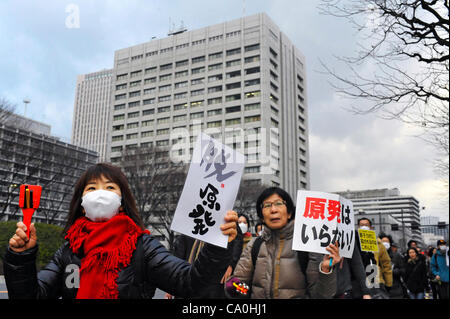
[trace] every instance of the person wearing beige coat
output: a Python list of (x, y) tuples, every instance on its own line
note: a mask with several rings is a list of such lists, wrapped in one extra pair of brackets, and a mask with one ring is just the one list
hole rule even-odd
[[(257, 238), (251, 240), (243, 252), (234, 272), (234, 276), (249, 286), (251, 293), (250, 298), (259, 299), (324, 298), (332, 298), (336, 291), (336, 273), (333, 269), (335, 264), (339, 263), (341, 259), (338, 246), (331, 244), (327, 247), (328, 255), (309, 253), (306, 271), (301, 270), (298, 253), (292, 250), (295, 208), (290, 195), (280, 188), (272, 187), (265, 190), (259, 197), (257, 201), (257, 211), (258, 215), (264, 223), (264, 231), (262, 235), (262, 242), (254, 265), (252, 258), (252, 248)], [(332, 267), (329, 267), (330, 257), (333, 258)]]

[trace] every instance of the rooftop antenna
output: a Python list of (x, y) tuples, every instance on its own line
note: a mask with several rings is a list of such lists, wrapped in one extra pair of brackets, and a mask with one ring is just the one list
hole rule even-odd
[(31, 102), (30, 99), (25, 98), (23, 101), (24, 105), (24, 117), (26, 117), (27, 105)]

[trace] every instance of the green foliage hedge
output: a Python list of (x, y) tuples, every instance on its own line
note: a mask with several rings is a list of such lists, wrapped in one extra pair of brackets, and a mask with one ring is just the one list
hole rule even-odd
[[(35, 223), (39, 247), (36, 264), (38, 270), (45, 266), (51, 259), (56, 251), (64, 242), (63, 233), (63, 228), (55, 225), (51, 225), (43, 223)], [(3, 274), (3, 264), (2, 262), (11, 237), (15, 233), (17, 221), (8, 221), (6, 222), (0, 222), (0, 274)]]

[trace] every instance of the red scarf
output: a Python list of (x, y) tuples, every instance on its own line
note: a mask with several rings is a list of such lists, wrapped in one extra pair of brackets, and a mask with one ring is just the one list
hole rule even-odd
[(119, 213), (108, 221), (102, 222), (93, 222), (84, 216), (77, 219), (70, 228), (65, 238), (69, 241), (72, 251), (76, 254), (82, 254), (80, 274), (80, 284), (76, 298), (79, 299), (118, 299), (118, 294), (117, 280), (119, 271), (129, 265), (133, 253), (136, 248), (136, 244), (138, 237), (145, 233), (149, 234), (148, 230), (143, 230), (134, 223), (128, 216), (123, 213)]

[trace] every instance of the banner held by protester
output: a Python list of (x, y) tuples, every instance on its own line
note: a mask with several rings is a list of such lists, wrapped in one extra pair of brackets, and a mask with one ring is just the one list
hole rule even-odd
[(172, 230), (214, 245), (226, 248), (228, 243), (227, 237), (219, 230), (227, 211), (233, 209), (245, 164), (245, 156), (203, 133), (200, 133), (197, 139), (185, 184), (176, 209), (171, 226)]
[(327, 254), (326, 247), (333, 243), (339, 242), (340, 256), (348, 258), (352, 257), (355, 242), (353, 205), (351, 201), (344, 198), (336, 194), (321, 192), (299, 190), (297, 194), (297, 199), (294, 234), (292, 250), (296, 250)]

